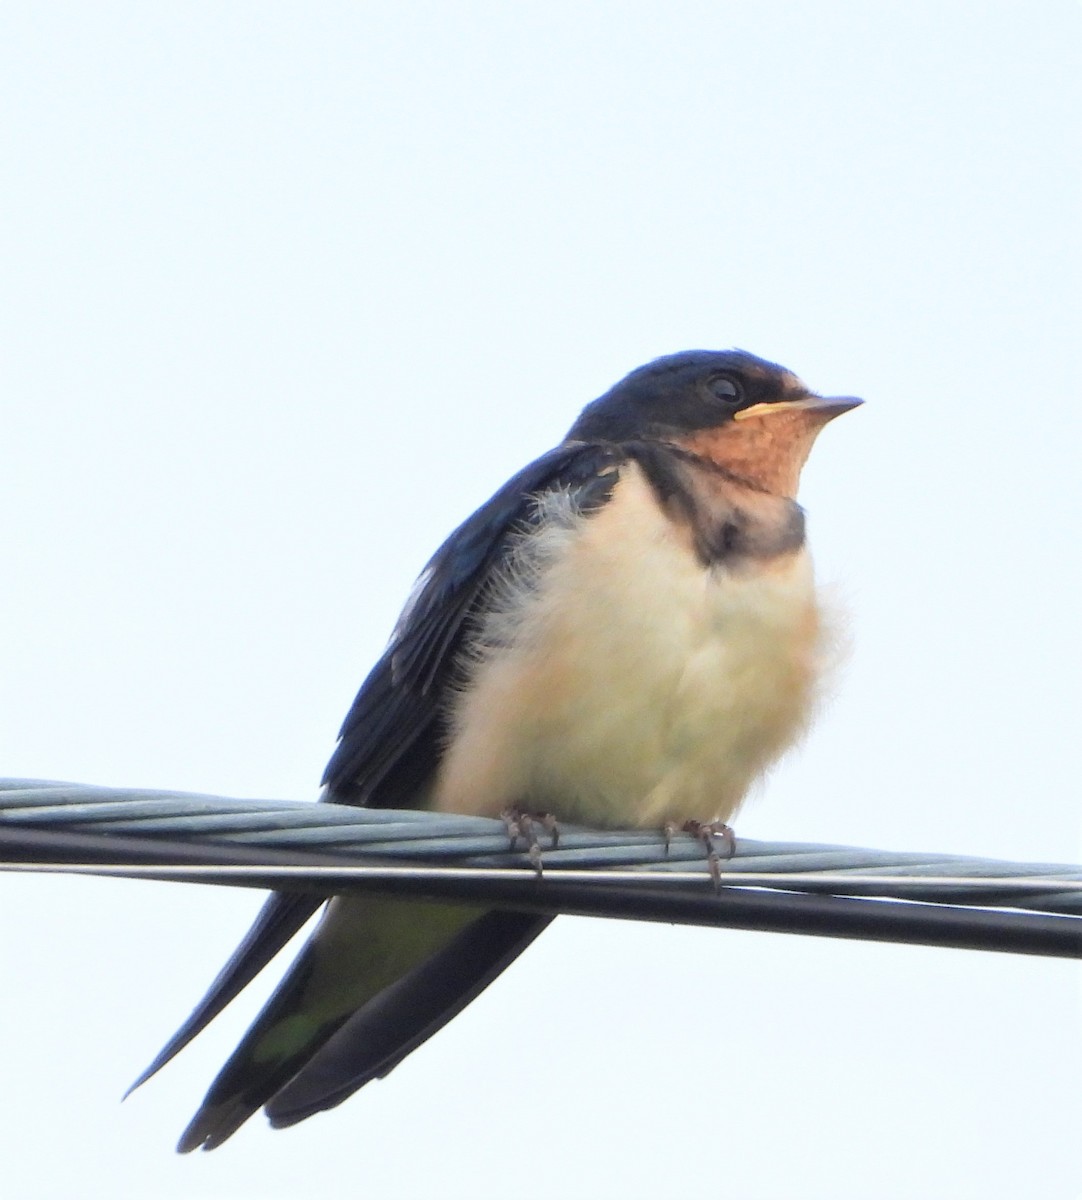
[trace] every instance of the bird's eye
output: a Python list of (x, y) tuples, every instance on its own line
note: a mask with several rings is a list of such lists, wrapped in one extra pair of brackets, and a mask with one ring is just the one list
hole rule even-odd
[(707, 389), (712, 396), (723, 401), (730, 407), (736, 407), (743, 400), (743, 390), (738, 382), (729, 376), (719, 375), (714, 377), (707, 382)]

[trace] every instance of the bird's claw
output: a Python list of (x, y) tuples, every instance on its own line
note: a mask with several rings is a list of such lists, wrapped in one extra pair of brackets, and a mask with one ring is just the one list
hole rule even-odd
[[(689, 819), (680, 827), (682, 831), (693, 835), (703, 844), (707, 852), (707, 865), (716, 890), (721, 891), (721, 858), (731, 859), (736, 851), (736, 840), (732, 828), (722, 821), (704, 822)], [(672, 832), (676, 831), (674, 824), (670, 822), (665, 825), (666, 849), (667, 853)], [(716, 838), (720, 839), (723, 853), (719, 854)]]
[(550, 835), (550, 849), (558, 848), (559, 841), (559, 828), (557, 820), (553, 814), (546, 812), (532, 813), (513, 807), (504, 810), (501, 814), (501, 819), (504, 823), (509, 837), (509, 849), (515, 850), (520, 838), (525, 842), (527, 854), (539, 878), (543, 873), (542, 851), (538, 834), (538, 826)]

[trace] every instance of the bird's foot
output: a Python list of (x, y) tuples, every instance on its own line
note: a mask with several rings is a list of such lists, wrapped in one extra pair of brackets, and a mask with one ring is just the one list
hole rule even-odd
[[(722, 821), (705, 822), (689, 819), (679, 826), (673, 821), (666, 822), (664, 828), (665, 848), (667, 854), (670, 847), (672, 835), (679, 830), (693, 835), (703, 844), (707, 852), (708, 867), (716, 889), (721, 890), (721, 873), (720, 864), (721, 858), (731, 859), (735, 853), (736, 841), (732, 828)], [(719, 854), (716, 839), (720, 839), (723, 854)]]
[(557, 848), (559, 843), (559, 826), (555, 816), (547, 812), (529, 812), (516, 807), (509, 807), (500, 814), (507, 830), (511, 850), (516, 849), (520, 837), (525, 844), (529, 858), (538, 876), (543, 874), (542, 851), (539, 839), (539, 830), (549, 833), (551, 850)]

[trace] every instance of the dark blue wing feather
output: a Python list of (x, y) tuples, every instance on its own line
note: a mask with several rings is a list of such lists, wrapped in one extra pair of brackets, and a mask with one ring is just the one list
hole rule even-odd
[[(413, 807), (437, 767), (443, 743), (443, 697), (469, 616), (481, 602), (486, 585), (507, 554), (512, 532), (535, 520), (536, 496), (553, 489), (568, 489), (584, 510), (604, 502), (610, 492), (621, 455), (616, 447), (566, 442), (520, 471), (452, 534), (431, 559), (387, 649), (364, 682), (342, 726), (339, 743), (323, 775), (327, 802), (384, 807)], [(240, 946), (218, 975), (205, 997), (134, 1086), (139, 1086), (179, 1052), (240, 992), (316, 911), (322, 901), (307, 896), (272, 893)], [(456, 1013), (471, 986), (459, 984), (456, 998), (448, 994), (446, 1015), (433, 1029)], [(492, 948), (492, 969), (507, 949)], [(529, 929), (519, 935), (522, 947), (533, 937)]]
[(384, 807), (411, 806), (411, 796), (395, 785), (396, 771), (417, 754), (432, 759), (431, 738), (439, 737), (445, 687), (454, 672), (456, 654), (465, 630), (467, 616), (478, 604), (486, 586), (507, 555), (512, 532), (534, 521), (537, 495), (557, 488), (575, 492), (584, 510), (604, 500), (612, 481), (607, 476), (620, 456), (617, 448), (572, 442), (556, 448), (519, 472), (453, 533), (429, 561), (387, 649), (362, 686), (341, 728), (339, 742), (322, 779), (333, 801)]
[(310, 1060), (302, 1070), (266, 1104), (266, 1113), (275, 1129), (291, 1125), (337, 1105), (373, 1079), (382, 1078), (483, 991), (552, 921), (550, 916), (493, 910), (469, 924), (451, 943), (392, 984), (356, 1012)]

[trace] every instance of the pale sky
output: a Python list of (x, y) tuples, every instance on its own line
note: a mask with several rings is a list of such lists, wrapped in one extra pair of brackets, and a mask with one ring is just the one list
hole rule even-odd
[[(1082, 861), (1077, 770), (1080, 591), (1079, 189), (1082, 6), (1077, 3), (411, 3), (9, 3), (0, 8), (0, 294), (5, 340), (2, 374), (0, 774), (286, 798), (313, 798), (340, 721), (422, 564), (446, 533), (515, 470), (560, 439), (582, 405), (647, 358), (684, 348), (739, 346), (789, 366), (819, 391), (863, 394), (868, 404), (823, 433), (801, 492), (819, 571), (843, 612), (849, 658), (807, 743), (772, 774), (735, 824), (747, 836), (1056, 861)], [(261, 980), (174, 1064), (121, 1107), (119, 1096), (191, 1008), (248, 925), (259, 898), (226, 889), (44, 878), (2, 879), (0, 1041), (5, 1194), (33, 1198), (492, 1197), (730, 1195), (751, 1199), (1082, 1196), (1082, 994), (1078, 964), (977, 953), (563, 919), (464, 1014), (384, 1081), (294, 1130), (272, 1134), (259, 1116), (219, 1152), (177, 1158), (173, 1144), (273, 981)]]

